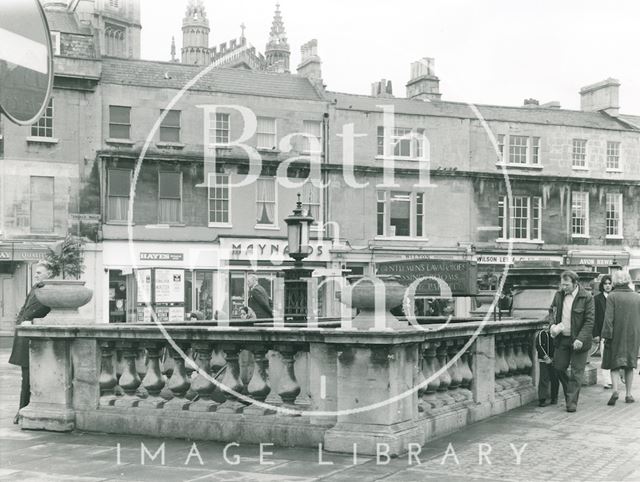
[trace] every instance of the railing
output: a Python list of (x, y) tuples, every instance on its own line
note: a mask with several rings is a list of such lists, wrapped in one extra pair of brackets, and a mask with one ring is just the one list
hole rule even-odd
[(379, 443), (388, 444), (390, 454), (406, 452), (409, 443), (422, 443), (470, 423), (528, 403), (535, 398), (536, 356), (533, 347), (534, 333), (543, 323), (524, 319), (498, 322), (468, 322), (384, 331), (318, 328), (246, 326), (240, 327), (131, 325), (55, 326), (19, 327), (19, 334), (31, 338), (31, 404), (22, 410), (24, 429), (81, 430), (154, 435), (251, 443), (269, 442), (283, 445), (314, 446), (321, 444), (327, 450), (352, 453), (354, 442), (360, 454), (375, 454)]

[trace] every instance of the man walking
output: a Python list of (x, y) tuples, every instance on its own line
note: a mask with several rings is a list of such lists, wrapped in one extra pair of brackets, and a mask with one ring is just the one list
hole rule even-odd
[(550, 309), (553, 316), (551, 335), (555, 337), (554, 366), (558, 373), (558, 379), (562, 385), (565, 396), (567, 412), (576, 412), (580, 389), (584, 378), (584, 372), (589, 350), (592, 342), (592, 334), (595, 316), (595, 307), (592, 295), (579, 285), (577, 273), (570, 271), (566, 271), (561, 274), (561, 289), (556, 293)]
[(271, 300), (265, 289), (259, 284), (257, 275), (250, 274), (247, 278), (247, 283), (249, 290), (248, 307), (252, 309), (257, 319), (272, 319), (273, 317)]

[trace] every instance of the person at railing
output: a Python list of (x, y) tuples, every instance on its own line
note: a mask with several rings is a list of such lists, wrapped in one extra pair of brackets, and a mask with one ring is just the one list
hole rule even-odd
[[(599, 293), (594, 296), (595, 312), (595, 320), (593, 332), (593, 343), (597, 345), (597, 350), (592, 356), (599, 357), (601, 352), (600, 346), (602, 341), (601, 336), (604, 321), (607, 298), (612, 290), (613, 289), (612, 278), (608, 275), (604, 275), (599, 282)], [(603, 378), (603, 385), (606, 389), (611, 388), (611, 379), (606, 370), (602, 370)]]
[(618, 387), (620, 383), (620, 372), (624, 369), (626, 392), (625, 402), (632, 403), (634, 399), (631, 393), (634, 373), (634, 369), (637, 368), (637, 359), (640, 347), (640, 294), (634, 292), (630, 287), (631, 277), (627, 271), (621, 270), (614, 272), (612, 279), (615, 290), (608, 296), (602, 335), (605, 341), (602, 364), (602, 368), (610, 369), (613, 393), (607, 405), (615, 405), (618, 396)]
[[(25, 325), (31, 325), (34, 318), (43, 318), (49, 313), (50, 308), (44, 305), (37, 299), (36, 294), (37, 290), (45, 286), (41, 283), (52, 276), (52, 271), (48, 261), (39, 261), (35, 266), (35, 271), (33, 276), (34, 284), (17, 316), (16, 322), (16, 326)], [(14, 337), (12, 351), (9, 359), (9, 363), (15, 365), (20, 366), (22, 371), (22, 379), (19, 406), (19, 410), (21, 409), (29, 404), (30, 398), (29, 353), (29, 339), (15, 335)], [(19, 411), (14, 417), (13, 424), (19, 423)]]
[(252, 274), (247, 277), (247, 283), (249, 290), (248, 306), (253, 310), (258, 319), (273, 319), (272, 305), (272, 301), (264, 288), (259, 284), (257, 275)]
[(580, 390), (584, 377), (587, 358), (592, 342), (592, 336), (595, 314), (594, 301), (592, 295), (580, 286), (578, 275), (572, 271), (564, 271), (560, 277), (560, 289), (554, 297), (550, 310), (552, 321), (550, 332), (555, 339), (554, 365), (564, 392), (567, 412), (576, 412)]
[(553, 365), (554, 343), (548, 328), (537, 332), (535, 340), (536, 349), (538, 354), (539, 368), (538, 398), (540, 407), (547, 406), (547, 399), (551, 405), (557, 404), (557, 400), (559, 391), (559, 380), (555, 369)]

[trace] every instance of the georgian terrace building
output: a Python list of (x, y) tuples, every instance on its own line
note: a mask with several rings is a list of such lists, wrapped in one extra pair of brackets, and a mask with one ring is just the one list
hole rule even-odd
[[(345, 126), (353, 124), (355, 177), (362, 188), (346, 190), (340, 168), (346, 156), (343, 137), (332, 136), (328, 154), (332, 182), (329, 215), (340, 228), (340, 237), (347, 242), (340, 255), (346, 267), (373, 273), (376, 262), (395, 258), (460, 257), (478, 261), (480, 289), (494, 290), (505, 267), (520, 261), (546, 261), (589, 266), (607, 273), (611, 265), (630, 266), (631, 254), (640, 245), (640, 131), (632, 116), (618, 115), (618, 82), (612, 79), (582, 89), (582, 111), (563, 110), (555, 103), (541, 106), (534, 100), (521, 107), (477, 106), (441, 100), (432, 60), (423, 60), (412, 65), (412, 76), (407, 86), (407, 98), (394, 98), (386, 81), (374, 83), (372, 96), (326, 92), (331, 105), (331, 133), (341, 133)], [(429, 188), (419, 186), (419, 164), (428, 160), (430, 171)], [(384, 181), (384, 164), (392, 160), (396, 169), (395, 186)]]

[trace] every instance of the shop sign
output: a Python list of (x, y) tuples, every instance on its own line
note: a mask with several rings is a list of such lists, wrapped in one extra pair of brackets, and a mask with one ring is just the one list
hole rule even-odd
[(48, 250), (40, 247), (32, 249), (22, 247), (22, 248), (17, 247), (13, 248), (7, 247), (3, 247), (0, 253), (0, 260), (27, 261), (37, 261), (46, 257)]
[(572, 265), (579, 265), (601, 267), (608, 267), (614, 264), (625, 266), (629, 264), (630, 254), (626, 252), (608, 253), (596, 253), (592, 254), (575, 252), (577, 253), (570, 253), (567, 259), (567, 264)]
[[(219, 241), (221, 249), (228, 252), (230, 259), (260, 260), (275, 261), (289, 260), (288, 251), (288, 242), (285, 240), (261, 239), (236, 239), (224, 238)], [(310, 241), (311, 252), (307, 260), (312, 261), (329, 261), (329, 251), (330, 245), (324, 242), (318, 242)]]
[(562, 256), (544, 255), (514, 255), (510, 256), (501, 254), (484, 254), (482, 255), (477, 255), (476, 260), (478, 264), (512, 264), (522, 262), (540, 261), (555, 262), (562, 263)]
[(184, 257), (184, 253), (162, 253), (144, 252), (140, 252), (140, 260), (147, 261), (183, 261)]
[(392, 275), (397, 277), (401, 283), (407, 286), (421, 278), (426, 278), (418, 286), (416, 294), (423, 296), (440, 296), (442, 292), (441, 285), (438, 281), (446, 283), (454, 296), (472, 296), (477, 294), (477, 266), (475, 262), (463, 260), (424, 259), (420, 260), (408, 260), (376, 263), (377, 275)]

